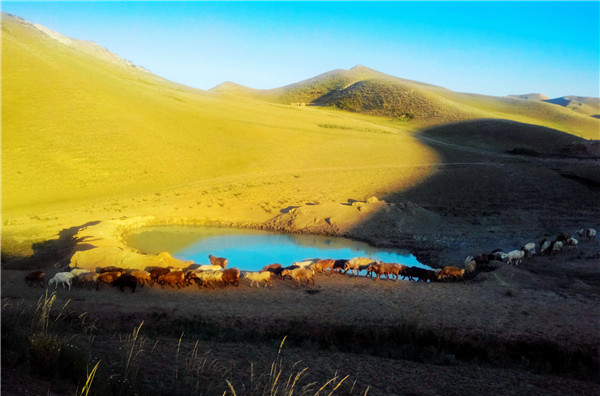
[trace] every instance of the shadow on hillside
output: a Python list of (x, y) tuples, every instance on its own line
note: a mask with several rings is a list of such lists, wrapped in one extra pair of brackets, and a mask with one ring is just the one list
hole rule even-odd
[(60, 268), (67, 266), (71, 255), (74, 251), (76, 245), (79, 250), (87, 250), (93, 248), (93, 245), (81, 244), (86, 238), (76, 238), (75, 235), (80, 231), (90, 226), (96, 225), (100, 221), (92, 221), (81, 225), (72, 227), (61, 230), (58, 234), (58, 238), (32, 244), (33, 255), (22, 257), (12, 256), (2, 253), (2, 269), (37, 269), (52, 266), (56, 268)]

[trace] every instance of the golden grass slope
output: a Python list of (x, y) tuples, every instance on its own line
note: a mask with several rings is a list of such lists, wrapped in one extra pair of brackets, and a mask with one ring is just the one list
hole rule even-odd
[(327, 106), (359, 113), (409, 120), (414, 124), (420, 126), (482, 118), (507, 119), (525, 123), (535, 124), (561, 130), (588, 139), (600, 139), (600, 121), (587, 116), (587, 111), (575, 111), (548, 103), (512, 97), (496, 97), (455, 92), (441, 87), (391, 76), (362, 66), (357, 66), (349, 70), (335, 70), (298, 83), (279, 88), (267, 90), (255, 90), (231, 83), (216, 87), (211, 90), (214, 94), (249, 97), (279, 103), (303, 103), (321, 106)]
[[(280, 208), (308, 201), (362, 199), (371, 195), (408, 187), (427, 175), (437, 156), (401, 127), (391, 126), (384, 120), (327, 109), (290, 107), (248, 99), (219, 98), (204, 92), (174, 84), (118, 59), (89, 42), (59, 40), (22, 19), (2, 14), (2, 190), (3, 240), (20, 233), (56, 232), (62, 227), (122, 215), (145, 215), (216, 218), (234, 221), (263, 221), (276, 215)], [(36, 223), (44, 223), (44, 231), (34, 230)]]

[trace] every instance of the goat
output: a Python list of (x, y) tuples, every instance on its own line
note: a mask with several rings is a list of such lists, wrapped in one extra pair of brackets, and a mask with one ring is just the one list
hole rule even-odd
[(245, 278), (250, 280), (251, 281), (250, 286), (251, 288), (255, 282), (256, 284), (258, 289), (259, 287), (261, 282), (265, 282), (264, 286), (265, 288), (269, 285), (271, 285), (272, 287), (271, 278), (272, 273), (270, 271), (267, 271), (263, 272), (249, 272), (245, 274)]
[(572, 238), (567, 239), (567, 242), (566, 240), (567, 245), (570, 250), (575, 249), (576, 249), (578, 244), (578, 240), (574, 238), (570, 237)]
[(118, 272), (122, 274), (126, 274), (126, 270), (122, 268), (114, 266), (107, 266), (109, 267), (98, 268), (97, 272), (100, 273), (114, 272)]
[(562, 251), (563, 246), (563, 242), (559, 241), (556, 241), (552, 247), (551, 250), (551, 255), (557, 254), (558, 253)]
[(208, 256), (211, 264), (220, 266), (223, 269), (225, 269), (228, 263), (228, 261), (226, 258), (216, 257), (211, 254), (211, 255)]
[(100, 285), (100, 284), (104, 283), (108, 284), (112, 284), (117, 278), (121, 276), (121, 273), (117, 271), (112, 271), (114, 272), (106, 272), (98, 274), (98, 276), (96, 282), (96, 288), (99, 289)]
[(65, 284), (67, 284), (69, 288), (70, 291), (71, 289), (72, 281), (74, 277), (73, 273), (67, 272), (60, 272), (55, 274), (53, 278), (48, 282), (48, 286), (51, 286), (54, 282), (55, 286), (55, 290), (60, 282), (61, 285), (62, 283), (63, 288), (65, 288)]
[(529, 258), (535, 255), (535, 246), (536, 246), (534, 242), (530, 242), (523, 246), (520, 250), (524, 251), (527, 258), (528, 257)]
[(222, 283), (224, 271), (191, 271), (187, 274), (189, 281), (194, 280), (200, 289), (202, 285), (213, 287), (211, 282), (217, 282)]
[(348, 262), (348, 260), (342, 259), (338, 260), (335, 260), (334, 263), (332, 270), (332, 271), (336, 271), (339, 272), (344, 271), (346, 263)]
[(157, 282), (159, 277), (166, 274), (170, 272), (170, 268), (160, 267), (155, 267), (150, 270), (150, 275), (151, 279), (155, 282)]
[(79, 285), (84, 286), (97, 285), (97, 281), (100, 274), (90, 272), (86, 272), (79, 275), (73, 280)]
[(43, 271), (37, 270), (39, 271), (34, 271), (28, 274), (25, 278), (25, 282), (31, 286), (35, 286), (39, 285), (40, 287), (44, 287), (44, 281), (45, 275), (44, 271)]
[(80, 275), (81, 274), (91, 272), (90, 270), (81, 268), (72, 268), (70, 272), (76, 277)]
[(263, 267), (259, 272), (271, 271), (269, 270), (274, 269), (275, 269), (283, 267), (281, 266), (283, 265), (276, 263), (272, 264), (270, 264)]

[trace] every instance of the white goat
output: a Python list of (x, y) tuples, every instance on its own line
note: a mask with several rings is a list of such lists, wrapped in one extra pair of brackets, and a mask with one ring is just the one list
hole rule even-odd
[(560, 241), (556, 241), (552, 247), (551, 254), (555, 254), (561, 252), (563, 247), (563, 243)]
[(569, 249), (576, 249), (578, 244), (579, 243), (577, 239), (570, 237), (572, 238), (567, 239), (566, 243), (567, 243)]
[(521, 250), (523, 250), (528, 258), (533, 256), (536, 252), (535, 253), (535, 248), (536, 244), (533, 242), (529, 242), (531, 243), (528, 243), (521, 248)]
[(591, 239), (595, 239), (596, 234), (596, 230), (591, 228), (583, 228), (585, 229), (580, 229), (577, 233), (579, 236), (583, 238), (584, 237), (589, 240)]
[(48, 282), (48, 286), (51, 286), (54, 282), (55, 286), (55, 290), (60, 282), (61, 283), (63, 287), (64, 288), (65, 288), (65, 284), (67, 284), (69, 288), (70, 291), (71, 289), (72, 281), (75, 276), (73, 273), (69, 272), (58, 272), (60, 273), (56, 273), (54, 277)]

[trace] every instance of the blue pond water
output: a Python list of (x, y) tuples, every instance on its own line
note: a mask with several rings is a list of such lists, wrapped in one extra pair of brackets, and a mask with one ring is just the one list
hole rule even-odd
[(229, 259), (229, 267), (235, 267), (245, 271), (256, 271), (268, 264), (277, 263), (287, 266), (294, 262), (309, 258), (349, 259), (355, 257), (368, 257), (386, 262), (394, 262), (410, 266), (429, 268), (419, 262), (411, 253), (395, 250), (375, 248), (365, 243), (344, 238), (294, 234), (283, 234), (252, 230), (211, 227), (184, 227), (162, 226), (141, 229), (129, 236), (127, 243), (131, 246), (147, 253), (170, 252), (173, 256), (182, 260), (192, 260), (198, 264), (209, 264), (208, 254)]

